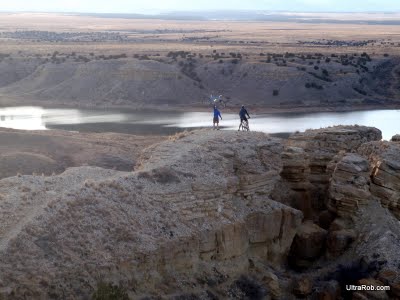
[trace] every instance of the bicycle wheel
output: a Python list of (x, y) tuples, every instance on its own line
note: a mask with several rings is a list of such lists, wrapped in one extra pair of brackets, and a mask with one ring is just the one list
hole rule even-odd
[(244, 121), (243, 121), (243, 131), (249, 131), (249, 129), (248, 122)]
[(242, 121), (241, 124), (241, 131), (248, 131), (248, 129), (249, 131), (248, 126), (245, 121)]

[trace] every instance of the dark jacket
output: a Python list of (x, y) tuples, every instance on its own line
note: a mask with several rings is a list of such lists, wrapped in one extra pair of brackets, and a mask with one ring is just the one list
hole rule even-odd
[(242, 118), (242, 119), (246, 118), (246, 114), (250, 119), (250, 117), (246, 109), (244, 107), (242, 108), (241, 109), (239, 113), (240, 118)]

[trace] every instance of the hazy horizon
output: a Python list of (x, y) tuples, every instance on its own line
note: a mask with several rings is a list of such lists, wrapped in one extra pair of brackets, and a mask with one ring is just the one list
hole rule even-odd
[(112, 2), (101, 0), (88, 0), (84, 1), (76, 0), (64, 1), (38, 0), (33, 3), (29, 0), (15, 0), (0, 4), (0, 11), (5, 12), (64, 12), (87, 13), (122, 13), (126, 14), (145, 13), (159, 13), (177, 11), (230, 11), (235, 10), (258, 11), (277, 11), (300, 12), (396, 12), (400, 12), (400, 3), (396, 0), (384, 0), (380, 1), (362, 0), (347, 1), (341, 0), (289, 0), (284, 3), (278, 0), (256, 0), (251, 3), (238, 0), (228, 0), (213, 1), (209, 0), (197, 1), (171, 0), (168, 1), (154, 0), (148, 3), (141, 1), (117, 0)]

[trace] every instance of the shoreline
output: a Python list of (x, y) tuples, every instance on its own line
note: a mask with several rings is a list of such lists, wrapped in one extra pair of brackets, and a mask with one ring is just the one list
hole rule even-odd
[[(147, 105), (139, 104), (135, 107), (132, 105), (92, 105), (73, 102), (69, 103), (56, 103), (43, 100), (35, 100), (25, 103), (19, 99), (14, 98), (5, 100), (0, 95), (0, 108), (11, 107), (34, 106), (52, 109), (77, 109), (120, 110), (137, 111), (182, 112), (209, 112), (212, 108), (210, 105), (204, 104), (203, 105), (195, 104), (185, 106), (155, 105)], [(368, 105), (346, 105), (341, 107), (337, 106), (273, 106), (247, 105), (249, 112), (255, 114), (275, 114), (300, 113), (304, 114), (308, 113), (341, 112), (350, 112), (372, 110), (393, 110), (400, 109), (400, 103), (392, 103)], [(229, 106), (219, 110), (229, 113), (235, 113), (239, 111), (241, 105), (234, 106)]]

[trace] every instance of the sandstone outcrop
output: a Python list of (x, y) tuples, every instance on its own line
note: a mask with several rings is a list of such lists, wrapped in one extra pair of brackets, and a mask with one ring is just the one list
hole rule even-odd
[(309, 160), (308, 156), (302, 148), (294, 147), (287, 147), (283, 153), (281, 157), (282, 161), (282, 170), (280, 173), (281, 177), (287, 181), (292, 189), (296, 191), (305, 191), (309, 189), (309, 181), (310, 171)]
[(290, 189), (293, 191), (285, 197), (290, 206), (294, 207), (302, 211), (308, 220), (312, 215), (312, 210), (309, 193), (311, 188), (311, 185), (309, 181), (310, 174), (309, 159), (307, 153), (302, 148), (294, 147), (286, 147), (281, 157), (282, 161), (282, 170), (280, 175), (284, 182), (287, 183), (286, 189)]
[(360, 156), (355, 154), (347, 154), (337, 163), (330, 182), (329, 189), (329, 198), (330, 196), (329, 208), (340, 216), (352, 216), (357, 211), (360, 206), (368, 204), (368, 202), (372, 200), (372, 196), (369, 189), (370, 185), (369, 173), (369, 162)]
[(351, 247), (353, 252), (359, 257), (361, 257), (371, 264), (379, 266), (378, 270), (391, 269), (397, 270), (400, 262), (399, 256), (398, 255), (400, 247), (400, 228), (398, 219), (386, 208), (383, 207), (379, 201), (371, 201), (371, 203), (366, 206), (361, 208), (357, 214), (358, 216), (351, 228), (357, 233), (357, 237)]
[(306, 132), (293, 134), (288, 141), (285, 150), (282, 155), (283, 169), (282, 177), (289, 185), (293, 190), (298, 191), (302, 189), (305, 201), (309, 203), (305, 212), (306, 217), (326, 209), (329, 201), (328, 192), (330, 179), (336, 166), (336, 161), (340, 159), (340, 154), (355, 152), (363, 143), (371, 141), (378, 141), (382, 139), (382, 135), (380, 130), (371, 127), (357, 126), (337, 126), (316, 130), (307, 130)]
[(123, 286), (134, 299), (141, 295), (173, 292), (184, 289), (186, 278), (212, 277), (215, 271), (232, 276), (248, 271), (249, 260), (266, 262), (277, 267), (284, 263), (302, 218), (301, 212), (268, 198), (279, 176), (282, 143), (263, 134), (242, 135), (241, 133), (200, 131), (201, 132), (183, 134), (148, 149), (144, 153), (136, 172), (125, 172), (89, 167), (72, 168), (60, 175), (51, 177), (25, 176), (3, 179), (0, 183), (0, 216), (1, 228), (0, 251), (0, 293), (13, 299), (32, 298), (88, 298), (101, 279)]
[(359, 148), (358, 152), (368, 158), (372, 168), (371, 173), (371, 185), (370, 190), (373, 195), (381, 202), (383, 206), (388, 208), (398, 218), (400, 218), (400, 143), (382, 142), (373, 142), (371, 143), (367, 143)]
[[(324, 129), (298, 134), (285, 141), (262, 134), (205, 130), (178, 134), (144, 150), (133, 173), (94, 167), (71, 168), (57, 176), (19, 176), (0, 180), (0, 294), (7, 299), (42, 298), (88, 299), (102, 282), (123, 288), (132, 300), (163, 295), (169, 300), (182, 293), (215, 300), (214, 296), (244, 298), (255, 294), (276, 299), (291, 299), (293, 295), (323, 299), (336, 299), (344, 283), (340, 274), (333, 276), (340, 263), (361, 258), (375, 270), (356, 279), (374, 278), (393, 287), (389, 296), (397, 295), (400, 280), (396, 269), (400, 263), (400, 227), (396, 218), (399, 188), (399, 143), (379, 141), (381, 132), (371, 128), (352, 126)], [(298, 274), (287, 268), (287, 263), (304, 274)], [(360, 299), (369, 295), (359, 293)]]

